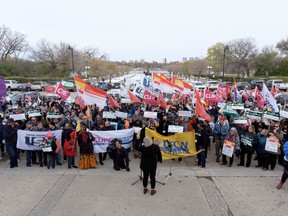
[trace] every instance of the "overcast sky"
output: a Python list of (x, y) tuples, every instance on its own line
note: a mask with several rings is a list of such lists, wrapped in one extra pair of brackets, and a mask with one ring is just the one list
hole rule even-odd
[(182, 57), (205, 57), (208, 47), (218, 42), (227, 42), (234, 39), (251, 37), (255, 40), (258, 48), (268, 45), (274, 45), (279, 41), (288, 37), (288, 0), (197, 0), (86, 0), (0, 0), (1, 9), (0, 14), (0, 24), (7, 26), (26, 35), (31, 46), (35, 45), (41, 38), (53, 42), (63, 41), (80, 48), (91, 45), (98, 48), (108, 54), (110, 60), (124, 61), (144, 59), (149, 62), (155, 60), (161, 62), (165, 56), (168, 61), (182, 60)]

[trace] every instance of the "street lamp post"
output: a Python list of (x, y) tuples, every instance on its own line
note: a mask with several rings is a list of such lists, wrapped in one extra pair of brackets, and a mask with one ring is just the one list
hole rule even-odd
[(208, 72), (209, 76), (210, 74), (210, 72), (212, 68), (212, 66), (207, 66)]
[(226, 52), (229, 48), (227, 44), (226, 47), (225, 45), (223, 52), (224, 50), (223, 55), (223, 70), (222, 79), (222, 83), (224, 81), (225, 67)]
[(90, 67), (89, 66), (85, 66), (87, 78), (89, 81), (89, 71)]
[(72, 58), (72, 69), (73, 75), (75, 73), (74, 70), (74, 50), (73, 49), (69, 44), (68, 49), (71, 50)]

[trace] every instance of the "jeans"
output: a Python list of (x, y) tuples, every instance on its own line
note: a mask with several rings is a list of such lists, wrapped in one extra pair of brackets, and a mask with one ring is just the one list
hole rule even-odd
[[(205, 154), (206, 152), (205, 151), (201, 151), (201, 152), (197, 154), (198, 162), (198, 166), (200, 166), (204, 168), (206, 164), (206, 158)], [(201, 145), (197, 148), (199, 148), (199, 150), (203, 149), (202, 145)]]
[(56, 156), (48, 154), (47, 157), (48, 162), (47, 160), (48, 164), (47, 162), (47, 167), (49, 170), (51, 165), (53, 169), (55, 168), (55, 164)]
[(67, 157), (68, 161), (68, 166), (69, 170), (72, 166), (76, 165), (75, 164), (74, 156), (70, 157)]
[(6, 144), (7, 151), (9, 155), (10, 161), (10, 168), (18, 167), (18, 163), (17, 150), (16, 146), (13, 146), (8, 144), (8, 145)]

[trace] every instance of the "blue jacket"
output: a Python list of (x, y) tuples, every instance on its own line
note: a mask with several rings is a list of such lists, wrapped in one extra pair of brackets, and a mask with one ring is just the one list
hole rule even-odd
[(221, 128), (219, 123), (216, 123), (213, 130), (213, 133), (216, 140), (224, 140), (226, 136), (229, 132), (229, 126), (226, 124), (224, 124)]
[(288, 160), (288, 141), (286, 141), (283, 148), (286, 159)]
[(262, 136), (259, 132), (257, 135), (257, 139), (256, 152), (260, 154), (264, 154), (265, 152), (265, 148), (267, 137), (268, 136)]

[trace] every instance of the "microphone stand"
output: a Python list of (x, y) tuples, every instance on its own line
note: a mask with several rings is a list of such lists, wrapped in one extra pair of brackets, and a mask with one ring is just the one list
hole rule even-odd
[(170, 157), (170, 170), (169, 174), (165, 176), (166, 178), (165, 182), (162, 184), (165, 185), (169, 178), (172, 177), (176, 179), (177, 181), (181, 182), (181, 179), (178, 178), (173, 175), (172, 174), (171, 161), (172, 163), (172, 155), (171, 151), (172, 147), (171, 141), (170, 143), (169, 140), (166, 140), (167, 143), (168, 141), (168, 145)]

